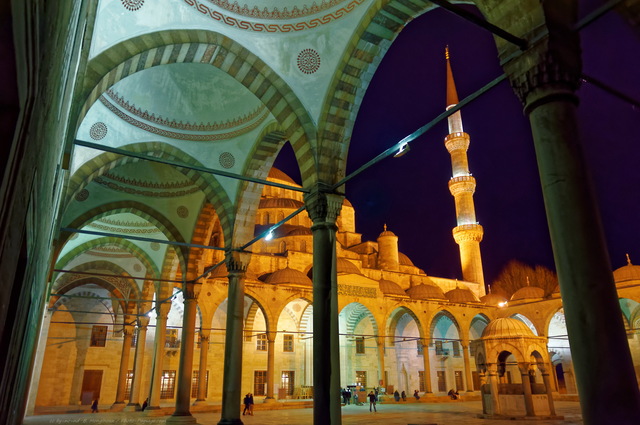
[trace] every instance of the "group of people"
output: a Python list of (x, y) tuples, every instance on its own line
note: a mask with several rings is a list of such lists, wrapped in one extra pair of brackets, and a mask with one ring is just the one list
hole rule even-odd
[(458, 391), (453, 389), (450, 389), (448, 393), (448, 394), (452, 400), (456, 400), (460, 398)]
[(253, 410), (254, 403), (253, 394), (251, 393), (247, 393), (244, 398), (243, 402), (244, 406), (244, 411), (243, 409), (242, 415), (248, 414), (249, 415), (254, 415)]
[(400, 393), (396, 390), (394, 393), (394, 398), (396, 402), (400, 401), (401, 398), (403, 400), (401, 401), (406, 401), (406, 395), (405, 391), (403, 391)]

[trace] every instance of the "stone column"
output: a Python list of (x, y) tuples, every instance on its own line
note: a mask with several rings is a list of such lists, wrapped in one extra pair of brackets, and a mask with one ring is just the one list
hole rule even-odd
[(145, 411), (152, 411), (160, 409), (160, 395), (161, 377), (163, 369), (163, 361), (165, 354), (166, 326), (167, 316), (171, 307), (171, 301), (166, 301), (158, 306), (156, 309), (156, 313), (155, 346), (151, 384), (149, 400), (149, 404)]
[[(119, 370), (116, 397), (114, 405), (124, 404), (126, 388), (126, 381), (130, 356), (133, 327), (130, 325), (123, 325), (123, 343), (120, 366)], [(126, 315), (124, 317), (125, 324), (130, 320), (130, 316)]]
[(383, 386), (386, 387), (388, 384), (385, 379), (385, 346), (384, 337), (376, 336), (376, 340), (378, 352), (379, 374), (379, 380), (378, 385), (381, 380), (383, 382)]
[(195, 327), (197, 311), (197, 300), (202, 286), (201, 283), (185, 283), (183, 286), (184, 306), (182, 332), (182, 338), (180, 350), (179, 366), (177, 384), (177, 391), (175, 411), (166, 421), (167, 424), (197, 424), (196, 419), (191, 415), (190, 410), (191, 389), (193, 368), (193, 359), (195, 339)]
[(146, 343), (147, 327), (149, 322), (149, 318), (145, 316), (138, 318), (138, 324), (136, 344), (134, 359), (134, 371), (130, 398), (128, 403), (124, 410), (127, 411), (135, 411), (140, 409), (140, 404), (139, 400), (140, 394), (140, 389), (142, 385), (142, 375), (144, 368), (144, 356)]
[(268, 360), (267, 365), (267, 395), (265, 401), (267, 403), (271, 402), (275, 402), (274, 392), (275, 382), (275, 346), (276, 332), (272, 331), (267, 331), (267, 340), (268, 344), (267, 349), (267, 356)]
[(488, 379), (491, 393), (492, 415), (500, 415), (501, 412), (498, 389), (498, 385), (497, 364), (487, 364)]
[(535, 417), (535, 413), (533, 403), (531, 384), (530, 378), (529, 371), (530, 364), (523, 362), (518, 365), (520, 370), (524, 397), (526, 416)]
[(311, 229), (313, 236), (313, 333), (314, 393), (314, 425), (341, 425), (340, 378), (337, 273), (336, 262), (336, 220), (341, 208), (344, 197), (326, 192), (328, 187), (319, 183), (305, 198), (307, 211), (313, 223)]
[[(578, 16), (577, 2), (540, 2), (548, 35), (518, 58), (504, 65), (515, 92), (523, 103), (531, 124), (549, 229), (559, 281), (584, 424), (612, 423), (623, 425), (636, 424), (640, 415), (640, 395), (627, 340), (596, 200), (592, 187), (590, 174), (582, 150), (577, 119), (578, 98), (575, 93), (581, 77), (581, 56), (579, 35), (573, 28)], [(594, 367), (594, 365), (616, 365), (613, 367)], [(501, 51), (503, 58), (510, 53)]]
[(423, 345), (423, 359), (424, 369), (425, 389), (426, 394), (432, 394), (432, 385), (431, 378), (429, 350), (429, 339)]
[(198, 391), (197, 398), (193, 405), (205, 404), (206, 398), (207, 380), (206, 374), (207, 370), (208, 354), (210, 335), (210, 330), (201, 329), (200, 334), (200, 359), (199, 363), (198, 386)]
[(467, 388), (467, 392), (474, 392), (473, 385), (473, 380), (471, 370), (471, 362), (469, 350), (469, 341), (464, 339), (461, 343), (463, 351), (464, 364), (465, 372), (465, 376)]
[(540, 369), (545, 387), (545, 391), (546, 391), (549, 408), (550, 414), (552, 416), (556, 416), (555, 408), (553, 398), (553, 390), (551, 385), (551, 381), (549, 377), (549, 369), (546, 365), (542, 366), (542, 364), (538, 364), (539, 369)]
[(217, 423), (221, 425), (241, 425), (240, 415), (241, 409), (242, 358), (243, 338), (244, 298), (244, 281), (249, 259), (249, 254), (232, 251), (227, 257), (226, 263), (228, 271), (228, 277), (229, 281), (225, 343), (223, 389), (221, 420)]

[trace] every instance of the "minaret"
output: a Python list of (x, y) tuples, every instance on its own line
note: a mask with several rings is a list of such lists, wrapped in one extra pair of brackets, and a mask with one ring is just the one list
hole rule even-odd
[[(458, 111), (448, 117), (449, 134), (445, 138), (445, 145), (451, 156), (452, 166), (452, 177), (449, 182), (449, 189), (455, 201), (457, 224), (452, 231), (455, 242), (459, 245), (463, 279), (467, 281), (481, 284), (481, 291), (486, 294), (480, 248), (480, 243), (483, 237), (483, 228), (477, 223), (473, 198), (476, 182), (469, 171), (467, 152), (470, 142), (470, 136), (464, 132), (462, 123), (461, 112)], [(447, 111), (459, 102), (451, 68), (448, 46), (445, 50), (447, 72)]]

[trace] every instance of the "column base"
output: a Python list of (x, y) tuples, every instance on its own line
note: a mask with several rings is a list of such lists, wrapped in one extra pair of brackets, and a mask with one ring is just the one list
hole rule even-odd
[(263, 403), (267, 404), (272, 403), (278, 403), (278, 401), (273, 397), (268, 397), (264, 399)]
[(126, 406), (124, 402), (116, 402), (111, 406), (112, 407), (108, 410), (116, 412), (120, 412), (123, 411)]
[(165, 412), (160, 407), (154, 406), (148, 406), (145, 410), (144, 412), (145, 416), (165, 416)]
[(141, 407), (139, 404), (135, 403), (130, 403), (124, 407), (123, 411), (128, 412), (134, 411), (138, 411), (142, 408)]
[(239, 419), (222, 419), (216, 424), (219, 425), (243, 425), (243, 422)]
[(171, 415), (173, 416), (168, 417), (165, 424), (192, 425), (198, 425), (196, 418), (190, 415), (186, 416), (175, 416)]
[(205, 400), (195, 400), (192, 405), (193, 406), (201, 406), (208, 405), (207, 401)]

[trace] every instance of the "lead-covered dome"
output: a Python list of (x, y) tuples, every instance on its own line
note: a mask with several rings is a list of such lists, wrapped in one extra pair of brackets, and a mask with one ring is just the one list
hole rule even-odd
[(627, 255), (627, 260), (628, 264), (615, 270), (613, 273), (614, 279), (616, 284), (627, 281), (632, 280), (640, 280), (640, 266), (632, 264), (628, 256)]
[(278, 284), (283, 284), (307, 287), (312, 287), (313, 285), (312, 281), (302, 272), (291, 268), (287, 266), (286, 268), (278, 270), (270, 274), (263, 279), (265, 283), (277, 285)]
[(492, 293), (490, 293), (480, 298), (480, 301), (489, 306), (500, 306), (507, 302), (506, 298), (498, 294)]
[(382, 293), (386, 295), (394, 295), (407, 296), (407, 294), (400, 286), (400, 285), (392, 281), (385, 279), (381, 279), (379, 282), (379, 287)]
[(447, 299), (444, 294), (442, 290), (437, 286), (433, 285), (420, 284), (412, 287), (406, 290), (406, 294), (410, 296), (410, 298), (415, 299), (427, 300), (430, 299), (438, 299), (445, 300)]
[(544, 298), (545, 294), (544, 290), (542, 288), (535, 286), (526, 286), (521, 288), (514, 293), (511, 298), (511, 301), (524, 300), (540, 299)]
[(451, 302), (460, 303), (466, 303), (470, 302), (477, 303), (480, 301), (479, 300), (474, 293), (470, 290), (466, 288), (456, 288), (445, 293), (446, 298)]
[(517, 319), (511, 318), (500, 318), (490, 321), (484, 330), (482, 334), (482, 338), (512, 338), (525, 336), (528, 337), (535, 337), (535, 336), (529, 327), (523, 322)]

